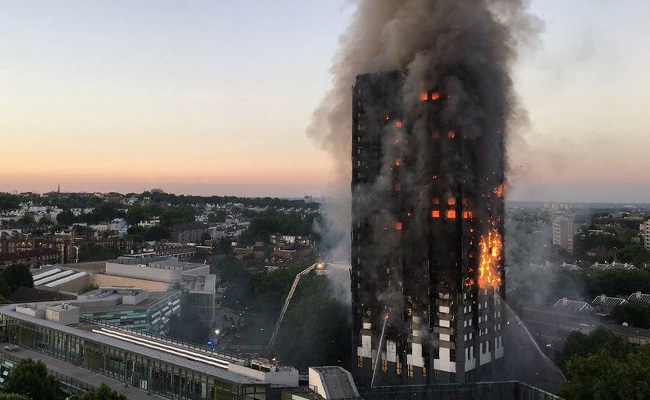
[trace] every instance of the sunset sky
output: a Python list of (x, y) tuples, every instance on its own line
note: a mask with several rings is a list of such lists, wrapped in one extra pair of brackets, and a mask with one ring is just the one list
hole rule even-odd
[[(157, 187), (176, 193), (293, 196), (327, 194), (326, 186), (334, 181), (334, 162), (304, 134), (312, 113), (331, 83), (328, 68), (354, 9), (349, 0), (262, 1), (252, 0), (224, 1), (0, 0), (0, 191), (49, 191), (61, 184), (62, 191), (141, 191)], [(511, 198), (533, 200), (650, 202), (650, 6), (648, 0), (532, 0), (530, 9), (546, 24), (538, 42), (522, 54), (514, 76), (522, 103), (528, 111), (530, 124), (518, 131), (520, 139), (510, 150), (513, 163), (510, 185)]]

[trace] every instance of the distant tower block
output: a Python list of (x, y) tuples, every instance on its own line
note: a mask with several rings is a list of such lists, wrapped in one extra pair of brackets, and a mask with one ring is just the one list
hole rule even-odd
[(574, 230), (573, 226), (574, 222), (573, 218), (569, 216), (559, 215), (552, 219), (553, 234), (553, 244), (561, 247), (570, 254), (573, 254), (574, 250)]

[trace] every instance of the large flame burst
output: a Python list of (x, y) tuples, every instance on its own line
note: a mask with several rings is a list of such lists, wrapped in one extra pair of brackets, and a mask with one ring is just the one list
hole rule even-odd
[(483, 288), (490, 287), (495, 287), (500, 285), (501, 279), (499, 270), (501, 261), (502, 245), (501, 237), (496, 229), (492, 229), (485, 235), (481, 237), (479, 245), (480, 249), (479, 282), (479, 287)]

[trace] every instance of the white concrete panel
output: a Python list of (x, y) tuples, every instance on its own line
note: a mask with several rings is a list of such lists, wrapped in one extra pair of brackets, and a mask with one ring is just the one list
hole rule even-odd
[(412, 351), (411, 354), (407, 354), (407, 364), (419, 367), (424, 367), (424, 359), (422, 356), (422, 345), (418, 343), (413, 343), (411, 347)]
[(434, 359), (434, 369), (437, 370), (454, 373), (456, 372), (456, 362), (451, 362), (450, 357), (450, 349), (440, 348), (439, 351), (439, 359)]
[(358, 354), (363, 357), (370, 357), (372, 356), (371, 343), (371, 336), (369, 335), (362, 335), (362, 345), (359, 349)]
[(388, 340), (390, 341), (387, 341), (387, 353), (386, 357), (387, 361), (392, 362), (397, 362), (397, 355), (396, 342), (392, 341)]

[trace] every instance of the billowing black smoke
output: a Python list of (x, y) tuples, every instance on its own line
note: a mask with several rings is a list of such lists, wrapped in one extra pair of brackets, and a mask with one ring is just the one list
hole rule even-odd
[[(346, 237), (351, 228), (352, 252), (348, 241), (341, 241), (336, 253), (350, 258), (352, 284), (353, 344), (357, 357), (356, 373), (363, 384), (374, 385), (381, 354), (389, 361), (430, 369), (438, 362), (471, 362), (472, 354), (484, 354), (483, 345), (501, 343), (502, 307), (497, 293), (503, 295), (504, 188), (507, 168), (506, 146), (514, 134), (514, 123), (520, 115), (511, 73), (520, 46), (531, 39), (540, 24), (526, 12), (523, 0), (359, 0), (352, 25), (341, 40), (341, 48), (333, 65), (334, 86), (316, 111), (308, 133), (338, 160), (342, 193), (350, 193), (351, 213), (332, 214), (326, 219)], [(484, 330), (480, 340), (466, 339), (458, 333), (467, 326), (476, 327), (481, 320), (477, 308), (480, 292), (484, 308), (491, 301), (493, 330)], [(384, 366), (383, 382), (398, 382), (402, 378)], [(367, 358), (373, 359), (375, 369), (370, 373), (368, 366)], [(458, 315), (449, 318), (450, 310)], [(470, 312), (460, 311), (467, 305)]]
[[(337, 194), (349, 195), (352, 118), (352, 95), (350, 91), (358, 74), (396, 70), (405, 72), (401, 109), (412, 139), (408, 146), (401, 146), (400, 151), (416, 160), (409, 176), (402, 177), (402, 182), (420, 185), (427, 168), (428, 154), (417, 154), (428, 149), (418, 144), (432, 134), (426, 122), (425, 110), (419, 102), (423, 91), (434, 91), (449, 96), (441, 113), (441, 126), (452, 127), (484, 150), (478, 154), (467, 175), (453, 178), (469, 179), (464, 188), (476, 188), (480, 181), (487, 180), (490, 187), (498, 187), (505, 179), (502, 172), (496, 177), (493, 171), (505, 171), (505, 145), (513, 136), (512, 123), (519, 115), (511, 74), (519, 47), (533, 39), (540, 25), (537, 19), (526, 13), (526, 2), (522, 0), (479, 0), (475, 1), (423, 0), (359, 0), (352, 24), (340, 40), (341, 46), (332, 67), (333, 87), (314, 114), (308, 133), (336, 159), (342, 189), (337, 190)], [(336, 231), (330, 236), (348, 238), (351, 218), (347, 207), (339, 207), (326, 218), (330, 223), (324, 230)], [(385, 195), (386, 188), (379, 182), (375, 186), (364, 188), (367, 204), (377, 204), (375, 200)], [(343, 240), (332, 248), (337, 260), (349, 258), (349, 241)], [(489, 204), (474, 210), (478, 218), (488, 220), (494, 211)], [(384, 153), (385, 167), (390, 168), (395, 156)], [(427, 197), (415, 211), (423, 210)], [(387, 243), (383, 250), (390, 250), (392, 243)]]

